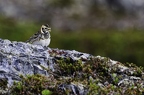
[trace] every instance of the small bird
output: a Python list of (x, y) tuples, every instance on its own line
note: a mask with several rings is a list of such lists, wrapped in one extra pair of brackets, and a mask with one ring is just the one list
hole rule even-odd
[(51, 30), (50, 26), (48, 24), (44, 24), (43, 26), (42, 24), (40, 31), (39, 31), (29, 38), (30, 39), (25, 42), (28, 43), (36, 45), (43, 45), (41, 46), (46, 47), (50, 44), (51, 38), (50, 34)]

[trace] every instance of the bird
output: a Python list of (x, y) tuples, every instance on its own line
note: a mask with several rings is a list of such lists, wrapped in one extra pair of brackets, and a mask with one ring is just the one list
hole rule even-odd
[(51, 29), (49, 25), (47, 24), (45, 24), (41, 26), (40, 30), (29, 38), (26, 42), (27, 43), (33, 44), (36, 45), (40, 45), (44, 47), (48, 47), (50, 43), (51, 39), (51, 34), (50, 36)]

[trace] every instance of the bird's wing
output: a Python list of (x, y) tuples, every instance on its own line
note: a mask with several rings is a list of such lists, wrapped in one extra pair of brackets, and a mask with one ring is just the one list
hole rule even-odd
[(27, 43), (33, 43), (33, 42), (38, 40), (42, 37), (41, 36), (39, 31), (33, 35), (29, 38), (30, 39), (25, 42)]

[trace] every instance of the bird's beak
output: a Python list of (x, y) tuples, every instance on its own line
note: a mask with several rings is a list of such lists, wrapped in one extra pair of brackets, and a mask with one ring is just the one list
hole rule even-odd
[(51, 28), (48, 28), (48, 31), (51, 32)]

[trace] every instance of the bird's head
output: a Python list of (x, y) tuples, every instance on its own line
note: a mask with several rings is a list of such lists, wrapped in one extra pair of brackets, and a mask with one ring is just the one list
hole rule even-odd
[(47, 24), (45, 24), (41, 26), (41, 32), (42, 34), (46, 34), (52, 31), (51, 30), (51, 29), (49, 25)]

